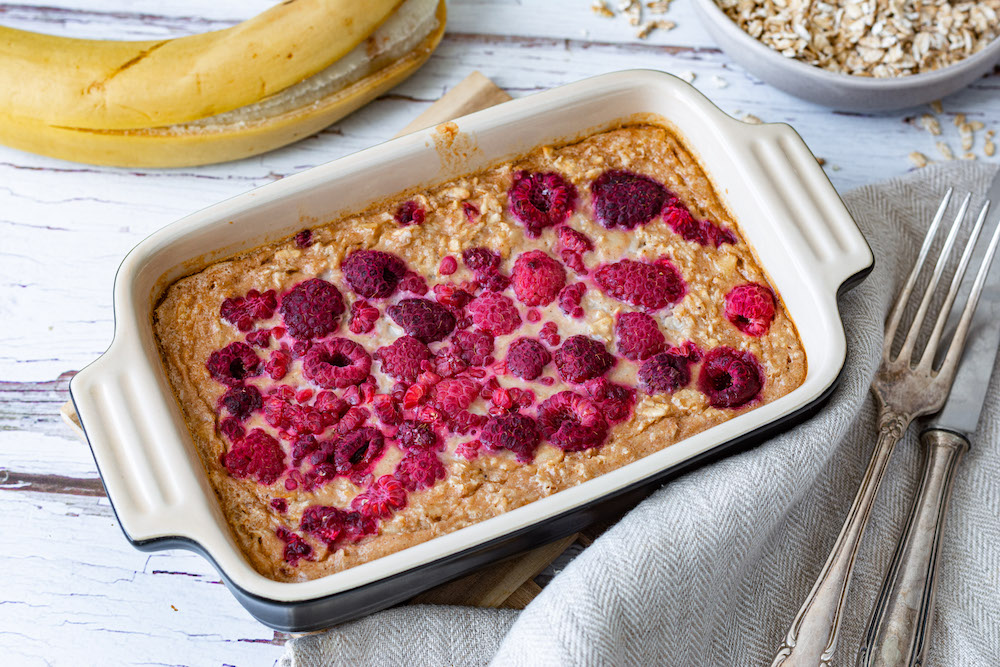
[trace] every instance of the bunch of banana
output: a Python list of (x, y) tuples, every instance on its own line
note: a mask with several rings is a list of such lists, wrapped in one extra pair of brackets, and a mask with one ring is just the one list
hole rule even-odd
[(445, 0), (287, 0), (253, 18), (225, 30), (160, 41), (123, 42), (64, 38), (0, 27), (0, 136), (0, 142), (19, 149), (74, 161), (116, 166), (173, 167), (222, 162), (262, 153), (311, 135), (348, 114), (405, 79), (426, 60), (442, 38), (445, 21)]

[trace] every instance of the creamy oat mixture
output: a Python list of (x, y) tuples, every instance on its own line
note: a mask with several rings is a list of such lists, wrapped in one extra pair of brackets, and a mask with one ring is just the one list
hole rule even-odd
[(562, 148), (542, 147), (523, 159), (388, 202), (204, 269), (171, 285), (156, 309), (153, 322), (167, 372), (223, 511), (246, 557), (261, 574), (282, 581), (304, 580), (330, 574), (484, 520), (613, 470), (791, 391), (806, 377), (806, 358), (792, 322), (697, 162), (666, 128), (640, 124), (598, 134)]

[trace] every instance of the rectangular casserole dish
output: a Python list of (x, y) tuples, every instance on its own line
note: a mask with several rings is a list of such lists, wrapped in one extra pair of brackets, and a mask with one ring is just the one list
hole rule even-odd
[[(659, 71), (627, 71), (593, 78), (494, 107), (437, 127), (411, 134), (260, 188), (184, 218), (147, 238), (128, 255), (117, 273), (114, 298), (116, 332), (108, 352), (73, 378), (69, 388), (113, 507), (127, 538), (139, 549), (188, 548), (210, 558), (237, 599), (260, 621), (282, 631), (312, 631), (390, 606), (490, 562), (578, 530), (607, 514), (624, 509), (667, 479), (703, 461), (762, 438), (815, 410), (835, 386), (847, 354), (836, 298), (839, 292), (864, 276), (874, 264), (871, 250), (811, 153), (794, 130), (785, 125), (746, 125), (725, 115), (690, 85)], [(809, 364), (805, 383), (787, 395), (619, 469), (507, 513), (339, 573), (307, 582), (283, 583), (263, 577), (248, 564), (236, 544), (206, 476), (164, 372), (151, 325), (151, 312), (167, 285), (218, 260), (292, 234), (307, 225), (365, 209), (372, 202), (410, 188), (442, 182), (518, 156), (542, 144), (560, 144), (637, 119), (671, 126), (701, 163), (796, 322)]]

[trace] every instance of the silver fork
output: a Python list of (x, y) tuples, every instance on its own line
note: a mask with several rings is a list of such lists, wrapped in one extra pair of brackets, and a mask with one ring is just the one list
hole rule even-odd
[(898, 353), (894, 356), (891, 351), (907, 305), (952, 197), (950, 188), (939, 207), (920, 249), (917, 260), (887, 320), (881, 365), (871, 386), (880, 410), (878, 439), (870, 462), (841, 532), (817, 580), (795, 618), (772, 665), (813, 667), (829, 664), (836, 647), (837, 636), (857, 550), (882, 478), (894, 447), (914, 418), (939, 411), (947, 398), (986, 276), (1000, 236), (1000, 226), (993, 235), (956, 329), (939, 368), (934, 368), (944, 328), (987, 214), (988, 204), (984, 206), (971, 233), (927, 343), (918, 359), (915, 352), (917, 340), (926, 319), (960, 229), (968, 211), (971, 195), (966, 196), (948, 233), (927, 287)]

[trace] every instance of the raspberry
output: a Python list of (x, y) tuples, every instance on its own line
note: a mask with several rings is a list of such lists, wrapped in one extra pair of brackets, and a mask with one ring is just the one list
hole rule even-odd
[(273, 498), (270, 503), (271, 507), (278, 513), (286, 513), (288, 509), (288, 504), (286, 498)]
[(245, 429), (240, 421), (233, 417), (229, 417), (222, 420), (219, 425), (219, 431), (233, 442), (240, 440), (245, 437)]
[(421, 362), (432, 359), (432, 354), (424, 343), (410, 336), (402, 336), (388, 346), (380, 348), (376, 351), (375, 356), (381, 363), (382, 371), (396, 379), (408, 383), (413, 383), (421, 371)]
[(447, 422), (450, 430), (455, 433), (463, 434), (473, 433), (484, 425), (488, 419), (485, 415), (476, 414), (466, 411), (462, 411), (449, 417)]
[(634, 361), (641, 361), (661, 351), (665, 343), (665, 337), (659, 329), (656, 320), (647, 314), (639, 312), (626, 312), (618, 315), (615, 326), (618, 352), (627, 359)]
[(482, 331), (497, 336), (511, 333), (521, 325), (521, 318), (518, 310), (513, 301), (507, 297), (496, 292), (488, 291), (482, 293), (470, 303), (469, 309), (476, 327)]
[(506, 448), (513, 453), (521, 463), (528, 463), (532, 461), (541, 437), (535, 420), (528, 416), (516, 413), (510, 413), (492, 417), (487, 422), (483, 428), (481, 435), (481, 441), (491, 452)]
[(411, 336), (424, 343), (428, 343), (441, 340), (447, 336), (455, 327), (456, 321), (454, 315), (443, 306), (432, 300), (420, 298), (408, 298), (403, 300), (387, 309), (387, 314)]
[(368, 250), (358, 250), (353, 252), (342, 262), (341, 269), (345, 279), (355, 293), (365, 298), (384, 298), (392, 295), (407, 272), (407, 268), (403, 260), (392, 254), (380, 251)]
[(588, 395), (608, 421), (612, 423), (618, 423), (628, 418), (635, 400), (635, 390), (609, 381), (605, 378), (600, 377), (589, 381), (585, 385)]
[[(352, 530), (352, 526), (356, 526), (359, 522), (360, 516), (357, 512), (348, 512), (339, 508), (328, 506), (314, 505), (309, 507), (303, 512), (299, 527), (304, 532), (326, 543), (328, 547), (332, 549), (335, 543), (341, 538), (349, 538), (362, 531)], [(374, 532), (374, 526), (372, 525), (369, 532)], [(363, 535), (358, 535), (357, 540)]]
[(583, 296), (586, 291), (586, 285), (581, 282), (565, 286), (558, 295), (560, 310), (571, 317), (579, 319), (583, 317), (585, 312), (581, 305)]
[(416, 449), (420, 450), (433, 448), (437, 448), (439, 440), (437, 435), (429, 424), (413, 420), (404, 420), (400, 425), (396, 435), (397, 440), (400, 447), (407, 450)]
[(313, 549), (307, 542), (298, 535), (289, 531), (283, 527), (279, 527), (276, 532), (278, 538), (286, 543), (284, 548), (283, 555), (284, 560), (294, 567), (298, 564), (299, 560), (312, 560)]
[(463, 210), (469, 222), (473, 222), (479, 217), (480, 211), (478, 207), (474, 204), (470, 202), (466, 201), (462, 205)]
[(581, 335), (576, 335), (568, 338), (554, 355), (554, 360), (560, 377), (566, 382), (580, 383), (593, 378), (601, 376), (615, 364), (615, 358), (607, 352), (603, 342)]
[(400, 281), (398, 286), (400, 291), (409, 292), (421, 296), (426, 295), (429, 289), (425, 278), (413, 272), (408, 271)]
[(530, 338), (519, 338), (509, 346), (506, 358), (506, 366), (512, 374), (524, 380), (530, 381), (535, 379), (542, 374), (544, 368), (551, 360), (551, 354), (538, 340)]
[(452, 338), (455, 349), (463, 361), (472, 366), (481, 366), (489, 364), (494, 347), (494, 337), (489, 333), (478, 331), (457, 331)]
[(629, 260), (622, 260), (618, 263), (604, 265), (597, 270), (595, 278), (601, 289), (612, 298), (649, 311), (656, 310), (680, 301), (686, 292), (686, 286), (679, 272), (673, 265), (666, 261), (654, 264)]
[(382, 453), (384, 446), (384, 437), (378, 429), (370, 426), (364, 426), (344, 436), (332, 443), (324, 443), (323, 448), (313, 453), (311, 460), (315, 465), (324, 461), (334, 463), (337, 473), (342, 474), (367, 471), (369, 467)]
[(318, 449), (319, 445), (315, 435), (308, 434), (300, 437), (294, 442), (291, 452), (292, 465), (298, 467), (305, 458), (309, 456)]
[(485, 290), (497, 292), (501, 292), (510, 286), (511, 278), (497, 271), (492, 272), (477, 274), (477, 283)]
[(277, 305), (275, 290), (268, 290), (262, 294), (256, 290), (250, 290), (245, 297), (228, 298), (223, 301), (220, 312), (222, 318), (244, 332), (249, 331), (256, 320), (266, 320), (272, 317)]
[(461, 309), (472, 299), (472, 295), (467, 291), (455, 284), (451, 283), (440, 283), (433, 286), (433, 290), (436, 298), (439, 303), (448, 308)]
[(477, 274), (484, 273), (489, 273), (498, 269), (501, 259), (499, 253), (483, 247), (474, 247), (465, 250), (462, 254), (463, 261), (470, 270)]
[(254, 412), (263, 408), (263, 400), (259, 390), (254, 385), (242, 385), (229, 388), (219, 401), (219, 405), (226, 408), (232, 416), (239, 420), (245, 420)]
[(765, 376), (763, 368), (751, 352), (737, 350), (727, 347), (719, 347), (713, 349), (706, 354), (698, 379), (699, 389), (708, 396), (710, 405), (717, 408), (739, 408), (757, 399), (765, 383)]
[(640, 367), (638, 375), (641, 386), (648, 394), (665, 393), (671, 393), (688, 385), (691, 379), (690, 365), (692, 360), (688, 357), (672, 350), (655, 354), (646, 359)]
[(407, 226), (413, 224), (419, 225), (423, 223), (425, 218), (425, 211), (417, 202), (410, 200), (400, 205), (395, 212), (394, 219), (402, 226)]
[(298, 340), (307, 340), (324, 336), (337, 330), (339, 323), (338, 319), (345, 309), (341, 293), (333, 284), (318, 278), (314, 278), (298, 284), (281, 298), (280, 310), (289, 334)]
[(562, 338), (558, 333), (558, 328), (556, 324), (550, 321), (545, 323), (539, 331), (539, 338), (544, 342), (551, 347), (558, 346)]
[(564, 224), (557, 229), (560, 248), (578, 254), (582, 254), (593, 249), (593, 243), (586, 235)]
[(538, 422), (542, 435), (556, 447), (569, 452), (579, 451), (601, 445), (607, 435), (608, 425), (606, 420), (595, 403), (581, 395), (571, 391), (563, 391), (554, 395), (538, 406)]
[(451, 417), (468, 408), (476, 399), (479, 395), (480, 389), (480, 384), (469, 378), (461, 377), (460, 378), (446, 379), (442, 380), (434, 386), (431, 392), (431, 402), (447, 417)]
[(339, 397), (333, 391), (322, 391), (316, 397), (313, 407), (318, 411), (330, 417), (331, 422), (338, 420), (350, 409), (350, 405), (344, 399)]
[(254, 477), (260, 484), (271, 485), (281, 476), (285, 469), (285, 453), (276, 439), (257, 427), (223, 455), (223, 464), (231, 476), (238, 478)]
[(245, 341), (253, 347), (268, 348), (270, 344), (270, 340), (272, 333), (272, 329), (261, 329), (247, 334)]
[(433, 486), (438, 479), (443, 479), (447, 473), (437, 454), (431, 451), (419, 450), (411, 450), (406, 453), (397, 466), (394, 476), (407, 491), (414, 491)]
[(528, 252), (521, 254), (515, 262), (512, 272), (512, 282), (516, 296), (524, 304), (530, 306), (544, 306), (551, 303), (565, 284), (566, 278), (566, 271), (560, 263), (540, 250), (533, 250)]
[(775, 300), (773, 292), (766, 286), (755, 283), (746, 283), (733, 288), (726, 296), (725, 314), (731, 323), (744, 334), (754, 337), (758, 337), (767, 333), (775, 315)]
[(277, 395), (265, 397), (263, 409), (264, 417), (268, 424), (282, 432), (282, 437), (290, 437), (306, 434), (320, 434), (329, 426), (337, 421), (333, 415), (320, 412), (313, 407), (296, 405)]
[(287, 373), (289, 364), (291, 364), (292, 358), (288, 351), (284, 349), (277, 349), (272, 351), (269, 359), (265, 364), (264, 368), (269, 377), (276, 381), (283, 379)]
[(358, 334), (370, 332), (374, 327), (380, 315), (379, 310), (364, 299), (357, 299), (351, 306), (351, 313), (349, 325), (349, 330), (353, 333)]
[(312, 231), (308, 229), (304, 229), (297, 233), (296, 233), (293, 240), (296, 246), (301, 249), (304, 249), (311, 246), (313, 242), (312, 235)]
[(388, 518), (393, 512), (404, 508), (407, 503), (407, 497), (406, 490), (400, 482), (392, 475), (383, 475), (376, 480), (363, 492), (359, 494), (352, 500), (351, 507), (365, 516), (375, 519)]
[(577, 195), (576, 188), (557, 173), (531, 173), (524, 171), (517, 171), (513, 176), (513, 183), (508, 192), (508, 198), (511, 215), (525, 225), (528, 237), (538, 237), (543, 228), (563, 223), (572, 213), (575, 207)]
[(447, 276), (448, 275), (452, 275), (457, 269), (457, 261), (454, 257), (449, 255), (441, 259), (438, 269), (439, 274)]
[(371, 367), (371, 358), (362, 346), (356, 342), (345, 338), (334, 338), (314, 344), (303, 360), (303, 372), (306, 378), (327, 389), (342, 388), (359, 384), (367, 378)]
[(235, 386), (240, 384), (247, 378), (256, 376), (260, 373), (262, 364), (260, 359), (251, 347), (241, 342), (233, 342), (220, 350), (212, 352), (206, 364), (207, 369), (216, 381), (229, 386)]
[(671, 229), (685, 240), (698, 243), (702, 245), (711, 245), (717, 248), (724, 243), (734, 244), (737, 240), (733, 233), (707, 220), (696, 221), (686, 207), (677, 200), (673, 200), (663, 211), (664, 220)]
[(660, 214), (668, 193), (664, 186), (650, 177), (622, 170), (611, 170), (602, 174), (591, 185), (595, 218), (606, 228), (611, 229), (618, 227), (630, 230), (647, 223)]

